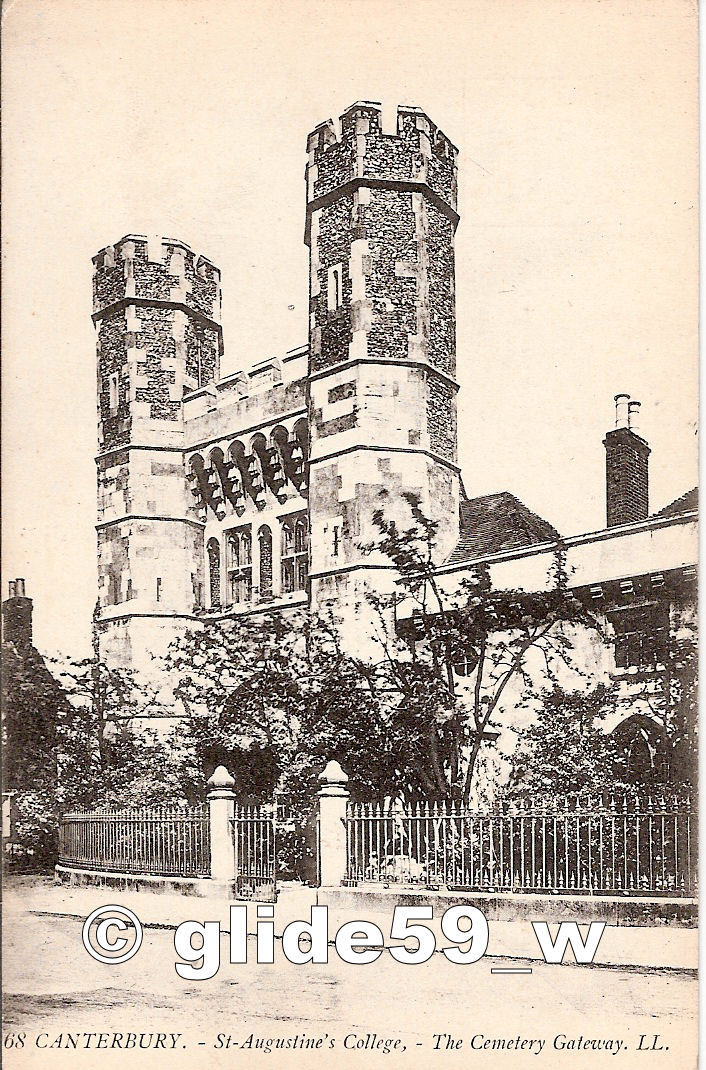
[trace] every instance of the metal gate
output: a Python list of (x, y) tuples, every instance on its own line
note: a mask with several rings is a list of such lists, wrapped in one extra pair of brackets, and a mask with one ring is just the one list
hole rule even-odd
[(276, 873), (276, 812), (274, 806), (254, 806), (236, 805), (234, 815), (231, 821), (236, 875), (234, 894), (235, 898), (268, 902), (275, 902), (277, 894)]

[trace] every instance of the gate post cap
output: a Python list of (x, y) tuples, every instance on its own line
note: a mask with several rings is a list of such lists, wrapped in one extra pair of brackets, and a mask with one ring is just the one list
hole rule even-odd
[(348, 782), (349, 778), (347, 774), (342, 769), (338, 761), (334, 760), (330, 760), (322, 773), (320, 773), (318, 779), (324, 783), (339, 783), (344, 784)]
[(330, 760), (325, 768), (318, 778), (322, 785), (319, 794), (324, 795), (347, 795), (348, 793), (345, 786), (349, 779), (348, 775), (343, 771), (337, 760)]
[(235, 782), (234, 778), (229, 773), (225, 766), (219, 765), (215, 770), (207, 782), (209, 788), (213, 790), (224, 789), (233, 789)]

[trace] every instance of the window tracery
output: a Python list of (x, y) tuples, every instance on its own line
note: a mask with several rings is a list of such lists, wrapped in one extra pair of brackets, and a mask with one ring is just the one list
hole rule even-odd
[(281, 587), (283, 595), (297, 591), (306, 590), (308, 578), (308, 553), (309, 545), (308, 522), (305, 514), (297, 517), (290, 517), (283, 520), (281, 530)]
[(230, 604), (235, 605), (250, 602), (252, 598), (252, 535), (249, 527), (230, 531), (227, 535), (228, 591)]

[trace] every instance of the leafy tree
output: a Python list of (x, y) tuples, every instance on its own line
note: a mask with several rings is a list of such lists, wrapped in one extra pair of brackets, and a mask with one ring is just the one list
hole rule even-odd
[(579, 672), (572, 664), (572, 628), (600, 629), (598, 619), (570, 593), (562, 548), (557, 549), (546, 591), (494, 590), (486, 567), (471, 568), (454, 593), (447, 594), (439, 580), (436, 556), (437, 523), (425, 516), (415, 495), (407, 494), (412, 523), (403, 530), (380, 511), (373, 517), (381, 536), (367, 550), (378, 549), (395, 564), (401, 597), (414, 604), (413, 616), (399, 638), (389, 623), (400, 593), (390, 597), (370, 596), (380, 621), (377, 638), (384, 655), (378, 669), (396, 698), (396, 720), (405, 727), (405, 762), (409, 770), (407, 794), (469, 803), (482, 742), (493, 742), (503, 723), (504, 705), (513, 690), (521, 692), (516, 701), (527, 702), (536, 695), (532, 671), (540, 665), (545, 680), (554, 681), (560, 664)]
[(667, 689), (662, 713), (668, 744), (668, 774), (671, 783), (688, 785), (694, 792), (698, 786), (698, 644), (694, 629), (686, 628), (670, 637), (667, 655)]
[(57, 784), (57, 766), (56, 753), (57, 719), (64, 699), (61, 690), (47, 669), (43, 659), (33, 646), (6, 642), (2, 648), (2, 702), (3, 790), (13, 793), (13, 803), (16, 809), (16, 819), (11, 861), (22, 868), (43, 868), (52, 863), (56, 852)]
[(204, 796), (206, 780), (216, 766), (224, 763), (236, 780), (235, 791), (241, 801), (265, 802), (277, 797), (287, 817), (284, 840), (288, 864), (302, 874), (313, 857), (313, 813), (319, 775), (328, 760), (335, 757), (349, 773), (352, 796), (359, 801), (383, 797), (397, 792), (398, 748), (385, 718), (385, 706), (376, 691), (369, 667), (343, 652), (335, 629), (325, 620), (296, 613), (235, 617), (221, 622), (206, 622), (173, 643), (165, 663), (185, 715), (169, 738), (182, 794), (192, 802)]
[(174, 693), (184, 706), (185, 716), (173, 733), (173, 744), (179, 753), (185, 794), (195, 798), (202, 792), (205, 779), (218, 764), (225, 764), (235, 778), (238, 795), (255, 800), (271, 798), (274, 791), (291, 780), (290, 765), (308, 763), (317, 774), (327, 759), (334, 757), (351, 770), (354, 787), (360, 796), (385, 789), (387, 779), (394, 775), (391, 751), (369, 667), (344, 653), (334, 629), (322, 620), (298, 614), (288, 615), (241, 616), (218, 622), (208, 622), (174, 642), (167, 657), (167, 670), (175, 680)]
[(143, 720), (162, 711), (159, 686), (144, 682), (133, 669), (109, 666), (95, 651), (92, 657), (74, 660), (54, 658), (50, 661), (65, 698), (57, 717), (58, 796), (61, 807), (65, 811), (78, 806), (109, 806), (146, 805), (170, 800), (175, 787), (170, 776), (172, 768), (165, 744)]
[(530, 801), (536, 798), (574, 794), (592, 794), (625, 789), (627, 773), (625, 755), (616, 738), (605, 730), (605, 718), (615, 710), (615, 696), (609, 688), (602, 684), (587, 691), (565, 690), (557, 684), (540, 695), (540, 708), (533, 723), (520, 732), (517, 744), (511, 759), (511, 771), (505, 793), (507, 797)]

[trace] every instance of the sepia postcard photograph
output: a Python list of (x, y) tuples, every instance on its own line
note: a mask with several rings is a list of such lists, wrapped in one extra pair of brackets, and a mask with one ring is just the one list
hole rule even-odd
[(698, 4), (692, 0), (63, 0), (4, 0), (2, 7), (3, 344), (2, 381), (2, 1058), (9, 1070), (259, 1070), (526, 1070), (691, 1070), (698, 1065), (698, 501), (699, 259)]

